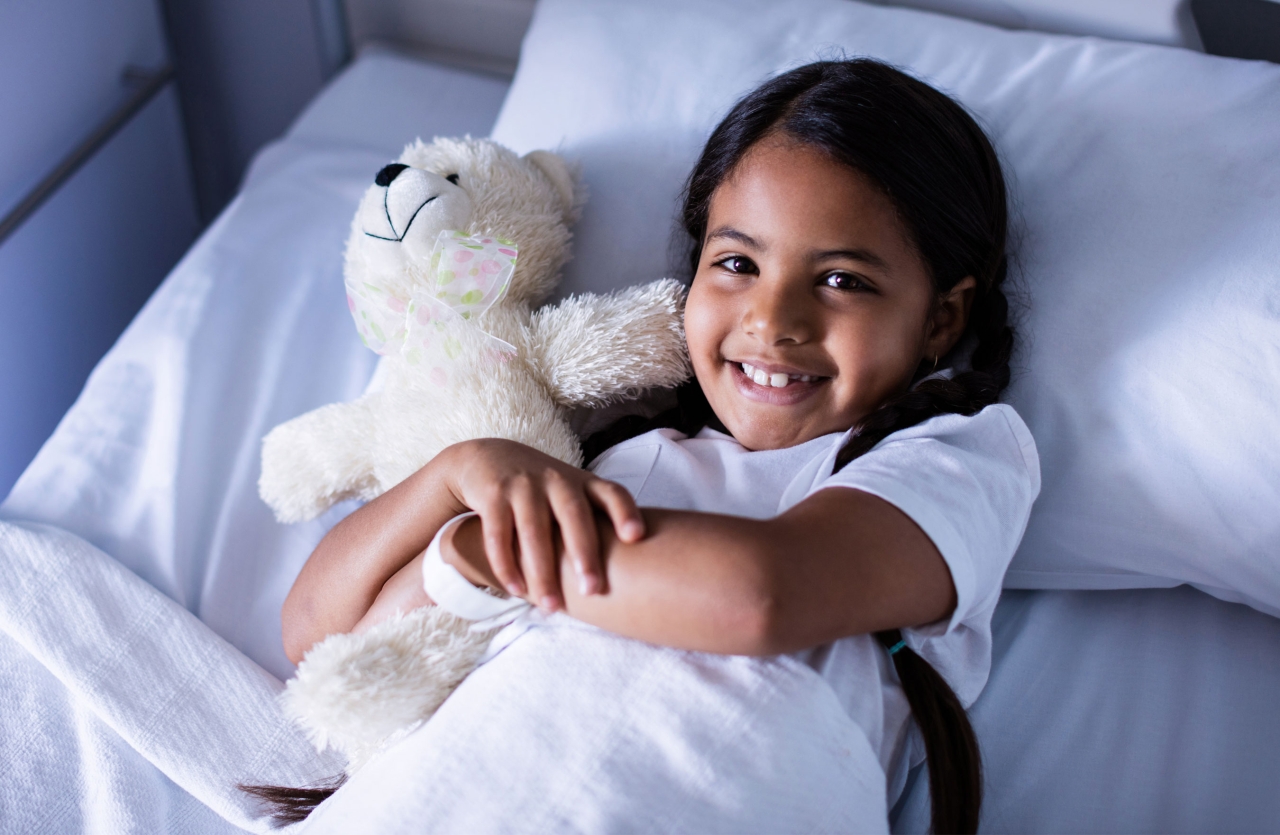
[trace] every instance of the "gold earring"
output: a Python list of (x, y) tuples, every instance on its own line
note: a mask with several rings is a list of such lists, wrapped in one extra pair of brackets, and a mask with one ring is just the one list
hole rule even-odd
[(935, 355), (933, 366), (933, 372), (937, 372), (938, 362), (939, 364), (940, 355)]

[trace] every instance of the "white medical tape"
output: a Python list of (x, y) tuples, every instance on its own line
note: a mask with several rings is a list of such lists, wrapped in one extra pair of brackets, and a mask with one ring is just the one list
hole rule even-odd
[(454, 518), (441, 527), (425, 551), (423, 565), (423, 589), (434, 603), (457, 617), (473, 621), (483, 621), (484, 628), (494, 628), (515, 619), (531, 605), (523, 599), (510, 597), (497, 597), (472, 584), (457, 569), (443, 561), (440, 544), (443, 537), (463, 521), (478, 514), (470, 512)]

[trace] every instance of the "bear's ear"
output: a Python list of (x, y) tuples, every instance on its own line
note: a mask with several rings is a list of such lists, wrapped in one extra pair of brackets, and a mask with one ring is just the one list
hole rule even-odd
[(578, 207), (576, 173), (567, 161), (559, 155), (544, 150), (534, 150), (523, 157), (538, 168), (550, 181), (555, 188), (560, 199), (561, 213), (567, 223), (572, 223), (576, 218)]

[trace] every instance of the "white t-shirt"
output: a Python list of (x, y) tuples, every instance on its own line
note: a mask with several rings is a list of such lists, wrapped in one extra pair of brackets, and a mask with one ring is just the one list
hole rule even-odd
[[(987, 682), (991, 657), (991, 618), (1000, 593), (1003, 576), (1021, 539), (1040, 486), (1039, 458), (1029, 430), (1012, 407), (997, 403), (972, 416), (942, 415), (892, 435), (833, 475), (833, 462), (850, 433), (833, 433), (784, 450), (749, 451), (728, 435), (707, 428), (691, 439), (671, 428), (652, 431), (612, 447), (590, 465), (595, 474), (623, 485), (642, 507), (694, 510), (763, 519), (779, 515), (819, 490), (835, 487), (860, 489), (886, 500), (911, 518), (932, 540), (948, 566), (956, 589), (957, 607), (948, 621), (903, 631), (907, 645), (924, 657), (946, 679), (966, 707), (972, 704)], [(889, 804), (900, 794), (910, 766), (924, 759), (919, 741), (908, 743), (910, 710), (886, 650), (872, 636), (859, 634), (796, 655), (828, 681), (851, 718), (862, 728), (885, 769)]]
[[(909, 765), (922, 756), (887, 652), (870, 636), (854, 636), (792, 656), (753, 658), (681, 651), (629, 640), (558, 614), (545, 617), (527, 608), (494, 638), (488, 662), (469, 675), (429, 722), (365, 766), (307, 824), (317, 832), (377, 831), (440, 832), (653, 831), (818, 831), (887, 832), (888, 811), (900, 796)], [(616, 446), (595, 462), (595, 471), (628, 487), (643, 505), (687, 508), (758, 517), (772, 517), (826, 487), (853, 487), (879, 495), (909, 514), (936, 543), (955, 579), (959, 607), (948, 621), (905, 632), (906, 640), (948, 679), (964, 703), (972, 703), (986, 682), (990, 656), (990, 619), (1005, 572), (1039, 488), (1038, 458), (1031, 437), (1012, 408), (995, 405), (972, 417), (944, 416), (895, 434), (833, 477), (831, 467), (845, 436), (836, 433), (787, 450), (748, 452), (726, 435), (706, 431), (691, 439), (670, 431), (653, 432)], [(441, 564), (423, 583), (448, 583), (472, 613), (488, 619), (498, 601)]]

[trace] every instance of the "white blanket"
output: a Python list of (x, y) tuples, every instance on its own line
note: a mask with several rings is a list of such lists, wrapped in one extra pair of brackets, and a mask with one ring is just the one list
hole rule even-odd
[(548, 624), (531, 628), (468, 678), (428, 724), (361, 770), (346, 787), (313, 814), (307, 833), (561, 833), (686, 832), (690, 833), (887, 832), (884, 779), (876, 756), (861, 729), (848, 718), (832, 690), (815, 671), (792, 658), (763, 659), (709, 655), (655, 647), (600, 631), (558, 615)]
[(9, 637), (0, 647), (9, 697), (0, 702), (5, 759), (0, 826), (5, 832), (36, 831), (154, 831), (213, 832), (270, 830), (255, 801), (235, 788), (240, 783), (303, 786), (339, 773), (343, 764), (336, 757), (317, 755), (303, 735), (281, 712), (275, 698), (282, 685), (189, 613), (102, 552), (71, 534), (47, 526), (0, 523), (0, 561), (5, 575), (0, 587), (0, 627)]

